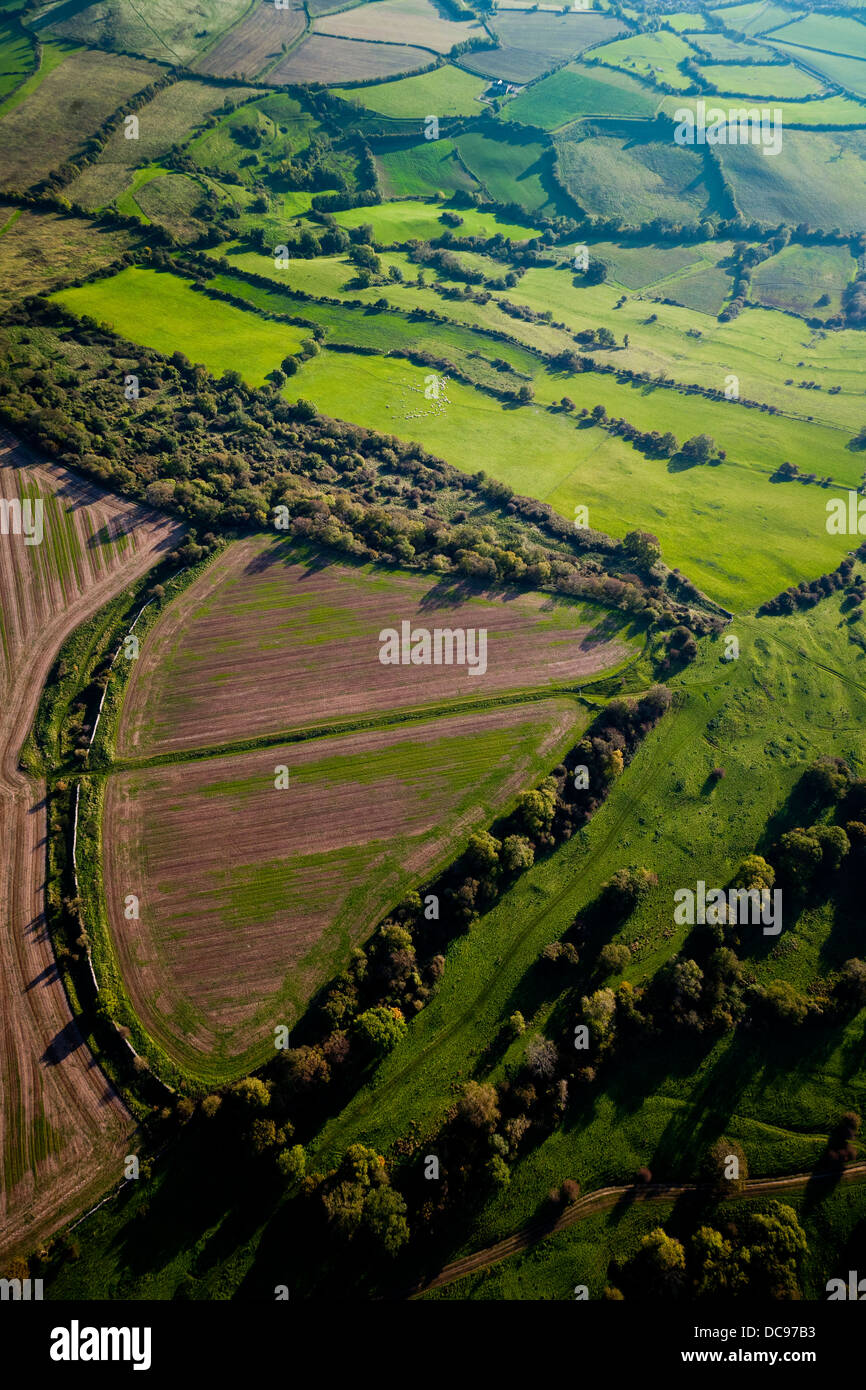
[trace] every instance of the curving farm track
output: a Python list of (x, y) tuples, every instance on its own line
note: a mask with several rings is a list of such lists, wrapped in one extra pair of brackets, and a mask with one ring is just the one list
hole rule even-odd
[[(555, 1221), (531, 1223), (504, 1239), (447, 1265), (434, 1278), (403, 1296), (415, 1297), (429, 1290), (441, 1287), (520, 1252), (594, 1214), (610, 1210), (622, 1202), (665, 1200), (670, 1201), (701, 1190), (699, 1184), (673, 1184), (649, 1183), (641, 1186), (615, 1186), (592, 1191), (568, 1207)], [(835, 1180), (858, 1183), (866, 1181), (866, 1162), (849, 1165), (842, 1173), (802, 1173), (748, 1180), (744, 1183), (741, 1197), (773, 1196), (791, 1192), (803, 1192), (810, 1183)]]
[(74, 1022), (46, 930), (43, 901), (46, 835), (45, 786), (22, 773), (17, 760), (59, 646), (71, 631), (177, 544), (181, 528), (156, 512), (120, 501), (55, 464), (38, 462), (5, 431), (0, 431), (0, 498), (18, 498), (23, 490), (45, 499), (45, 535), (41, 546), (25, 547), (22, 536), (0, 534), (0, 934), (0, 1258), (32, 1248), (120, 1174), (121, 1156), (128, 1151), (134, 1123), (87, 1048)]

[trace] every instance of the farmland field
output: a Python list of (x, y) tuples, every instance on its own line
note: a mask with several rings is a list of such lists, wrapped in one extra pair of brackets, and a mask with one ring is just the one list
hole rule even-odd
[(297, 327), (262, 322), (227, 304), (217, 303), (195, 292), (191, 282), (169, 274), (132, 267), (109, 280), (58, 293), (57, 300), (73, 312), (109, 322), (120, 335), (167, 353), (181, 351), (194, 361), (202, 361), (216, 376), (231, 368), (241, 371), (252, 384), (261, 384), (283, 357), (297, 349), (304, 335)]
[[(860, 885), (866, 854), (866, 11), (863, 0), (616, 3), (609, 0), (193, 0), (0, 0), (0, 1066), (0, 1299), (95, 1302), (170, 1301), (186, 1332), (173, 1341), (178, 1369), (203, 1382), (239, 1346), (259, 1380), (287, 1369), (245, 1316), (249, 1304), (590, 1300), (579, 1351), (641, 1376), (718, 1326), (762, 1326), (757, 1308), (808, 1303), (825, 1380), (850, 1381), (855, 1342), (817, 1305), (866, 1261), (866, 968)], [(62, 1314), (51, 1349), (83, 1360), (88, 1331)], [(197, 1337), (185, 1309), (212, 1300), (223, 1309), (220, 1338)], [(9, 1321), (8, 1364), (33, 1358), (28, 1319)]]
[(88, 167), (69, 185), (70, 199), (89, 209), (102, 207), (124, 192), (132, 182), (134, 170), (143, 164), (159, 161), (173, 145), (186, 141), (211, 113), (217, 111), (226, 100), (241, 101), (255, 93), (252, 88), (215, 86), (193, 81), (179, 81), (160, 93), (138, 113), (139, 133), (137, 141), (127, 140), (123, 128), (111, 136), (99, 159)]
[(24, 101), (5, 116), (0, 125), (0, 184), (6, 188), (24, 189), (59, 166), (85, 142), (90, 131), (127, 99), (153, 81), (160, 69), (147, 62), (127, 57), (108, 57), (91, 52), (79, 52), (68, 55), (60, 66), (46, 76)]
[[(118, 754), (126, 757), (225, 743), (239, 738), (284, 732), (300, 726), (344, 721), (356, 711), (380, 712), (436, 702), (484, 698), (511, 689), (582, 683), (634, 653), (603, 611), (573, 603), (552, 604), (543, 594), (520, 596), (505, 604), (479, 592), (474, 595), (409, 575), (327, 565), (314, 555), (305, 563), (282, 541), (239, 543), (171, 608), (153, 634), (134, 673), (118, 733)], [(487, 671), (473, 680), (462, 667), (393, 669), (380, 663), (378, 633), (405, 620), (429, 627), (473, 627), (487, 630)]]
[(0, 613), (2, 620), (0, 683), (3, 699), (0, 801), (4, 858), (0, 881), (2, 932), (0, 936), (3, 1060), (3, 1083), (0, 1089), (0, 1244), (5, 1253), (30, 1248), (120, 1173), (121, 1159), (132, 1141), (133, 1123), (120, 1098), (97, 1069), (73, 1019), (53, 954), (44, 915), (45, 859), (38, 851), (47, 834), (44, 784), (24, 774), (18, 760), (40, 690), (64, 636), (153, 563), (160, 549), (170, 545), (177, 529), (157, 514), (110, 497), (56, 465), (39, 463), (4, 430), (0, 479), (3, 500), (27, 498), (44, 504), (44, 543), (31, 546), (12, 534), (0, 537)]
[(697, 222), (715, 210), (715, 200), (706, 182), (706, 171), (700, 151), (641, 136), (586, 135), (578, 125), (558, 134), (556, 144), (562, 180), (580, 206), (588, 212), (602, 217), (616, 216), (634, 226), (655, 215), (679, 221)]
[(254, 77), (279, 56), (285, 46), (290, 46), (304, 32), (305, 20), (303, 6), (297, 3), (289, 7), (278, 9), (266, 0), (259, 0), (257, 6), (200, 58), (196, 66), (199, 71), (222, 77), (235, 75)]
[(744, 215), (769, 224), (789, 220), (829, 228), (836, 226), (852, 230), (858, 226), (866, 190), (866, 130), (843, 133), (806, 132), (787, 130), (780, 155), (771, 159), (765, 158), (760, 150), (752, 146), (722, 147), (720, 158), (732, 184), (736, 201)]
[(365, 108), (387, 117), (398, 119), (416, 118), (422, 120), (432, 112), (440, 118), (478, 113), (482, 109), (477, 100), (487, 85), (485, 81), (454, 67), (446, 64), (430, 72), (385, 84), (336, 92), (348, 100), (359, 103)]
[(377, 164), (384, 191), (389, 198), (410, 198), (426, 194), (433, 190), (446, 196), (458, 189), (477, 188), (477, 182), (463, 167), (458, 158), (455, 144), (446, 138), (423, 143), (414, 141), (401, 148), (391, 147), (377, 155)]
[(591, 53), (594, 61), (648, 77), (654, 82), (662, 81), (674, 87), (684, 88), (690, 85), (689, 79), (679, 71), (678, 64), (693, 56), (693, 51), (685, 40), (676, 35), (664, 32), (626, 38), (596, 49)]
[(63, 17), (57, 19), (52, 11), (37, 21), (37, 28), (66, 39), (85, 40), (105, 48), (134, 53), (162, 62), (189, 63), (204, 51), (218, 35), (240, 20), (249, 5), (249, 0), (198, 0), (194, 9), (180, 6), (173, 0), (139, 0), (133, 5), (120, 0), (97, 0), (88, 6), (59, 7)]
[(394, 76), (429, 66), (433, 58), (429, 51), (409, 45), (376, 43), (337, 38), (325, 34), (313, 33), (269, 71), (269, 80), (273, 83), (320, 82), (331, 86), (349, 82)]
[(590, 12), (579, 14), (550, 14), (539, 12), (527, 15), (500, 11), (490, 23), (500, 40), (500, 48), (486, 52), (481, 51), (465, 54), (459, 62), (469, 71), (515, 83), (529, 82), (561, 63), (580, 54), (586, 49), (615, 36), (622, 29), (617, 21), (607, 16)]
[(840, 311), (842, 293), (854, 276), (856, 266), (847, 247), (797, 247), (789, 246), (757, 268), (754, 278), (756, 299), (778, 308), (789, 309), (810, 317), (827, 318)]
[(441, 17), (441, 12), (431, 0), (374, 0), (372, 2), (317, 19), (315, 25), (315, 33), (353, 39), (400, 44), (415, 45), (445, 54), (456, 44), (474, 38), (485, 37), (485, 31), (477, 21), (456, 22)]
[(575, 120), (594, 116), (651, 117), (659, 104), (659, 99), (643, 86), (623, 73), (605, 71), (601, 67), (591, 70), (580, 64), (570, 64), (521, 93), (509, 103), (506, 109), (506, 118), (550, 130), (555, 130)]
[[(106, 837), (106, 888), (115, 951), (137, 1012), (156, 1041), (194, 1073), (216, 1082), (243, 1073), (273, 1051), (274, 1026), (296, 1022), (311, 992), (339, 969), (371, 920), (375, 921), (410, 885), (428, 876), (448, 858), (448, 850), (493, 813), (576, 738), (584, 718), (580, 707), (564, 698), (417, 725), (405, 731), (383, 730), (141, 772), (117, 773), (109, 782), (103, 821)], [(139, 889), (141, 919), (131, 926), (122, 916), (122, 903), (132, 883)], [(289, 788), (275, 790), (274, 766), (289, 766)]]
[(782, 99), (801, 98), (819, 93), (824, 90), (824, 84), (793, 66), (779, 64), (742, 66), (726, 63), (702, 65), (700, 70), (707, 81), (715, 86), (720, 93), (742, 94), (764, 98)]

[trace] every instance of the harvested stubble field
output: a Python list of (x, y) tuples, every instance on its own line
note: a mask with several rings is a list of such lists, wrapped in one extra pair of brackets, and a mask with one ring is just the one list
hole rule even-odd
[(402, 44), (387, 44), (339, 38), (312, 33), (268, 74), (268, 81), (274, 84), (319, 82), (329, 85), (376, 78), (383, 78), (414, 71), (427, 66), (434, 60), (429, 50)]
[(516, 83), (529, 82), (561, 63), (580, 54), (593, 45), (616, 38), (624, 29), (617, 20), (594, 12), (558, 14), (538, 13), (497, 13), (491, 23), (500, 40), (501, 48), (492, 50), (466, 53), (459, 63), (470, 71)]
[(445, 54), (456, 44), (475, 38), (487, 38), (486, 31), (476, 20), (459, 22), (443, 18), (440, 8), (429, 0), (377, 0), (315, 21), (316, 33), (361, 40), (416, 45)]
[(126, 585), (142, 575), (179, 539), (178, 527), (151, 511), (119, 501), (55, 465), (38, 463), (5, 432), (0, 437), (0, 492), (5, 499), (40, 498), (45, 502), (43, 545), (26, 547), (22, 536), (0, 536), (0, 608), (3, 612), (0, 723), (0, 873), (0, 1034), (4, 1081), (0, 1090), (0, 1247), (5, 1255), (35, 1245), (120, 1175), (122, 1155), (128, 1151), (133, 1125), (129, 1115), (97, 1066), (73, 1021), (45, 925), (44, 902), (46, 821), (44, 785), (22, 774), (18, 758), (52, 662), (64, 638)]
[[(181, 1067), (202, 1078), (218, 1082), (243, 1073), (272, 1055), (275, 1026), (296, 1021), (312, 993), (343, 966), (349, 953), (408, 888), (438, 871), (472, 832), (487, 823), (575, 742), (586, 720), (578, 703), (562, 696), (538, 703), (434, 720), (399, 730), (378, 730), (201, 761), (115, 774), (109, 780), (103, 817), (105, 883), (113, 946), (134, 1008), (147, 1031)], [(140, 898), (140, 920), (125, 920), (124, 899), (131, 892)], [(275, 788), (275, 767), (289, 767), (289, 787)]]
[(140, 134), (136, 140), (127, 139), (122, 127), (111, 136), (98, 160), (87, 168), (68, 186), (67, 195), (70, 200), (88, 208), (101, 208), (125, 191), (132, 182), (134, 170), (161, 159), (173, 145), (185, 142), (210, 114), (221, 107), (227, 98), (239, 103), (255, 94), (255, 89), (238, 86), (218, 86), (198, 81), (182, 80), (159, 92), (154, 99), (138, 112)]
[(196, 65), (199, 71), (222, 77), (237, 75), (253, 78), (268, 64), (278, 57), (284, 45), (291, 45), (305, 29), (306, 20), (303, 5), (297, 0), (291, 8), (276, 9), (273, 0), (261, 0), (256, 8), (222, 38)]
[[(119, 756), (143, 756), (222, 744), (367, 715), (463, 699), (481, 700), (504, 692), (578, 683), (621, 663), (638, 649), (604, 608), (538, 593), (513, 593), (500, 599), (482, 590), (399, 571), (331, 563), (315, 553), (304, 560), (286, 540), (261, 537), (235, 543), (168, 608), (148, 638), (132, 676), (118, 732)], [(487, 628), (487, 671), (470, 677), (465, 666), (384, 666), (379, 659), (379, 632), (404, 621), (427, 628)]]
[(163, 69), (143, 60), (87, 51), (72, 54), (40, 83), (22, 103), (4, 117), (0, 126), (0, 185), (6, 188), (26, 189), (60, 166), (82, 146), (96, 128), (124, 102), (161, 75)]

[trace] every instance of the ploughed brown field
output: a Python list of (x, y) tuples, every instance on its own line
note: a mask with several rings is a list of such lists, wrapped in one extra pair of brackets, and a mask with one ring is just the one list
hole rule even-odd
[(272, 60), (279, 55), (283, 44), (291, 44), (304, 29), (305, 16), (302, 4), (297, 0), (290, 8), (276, 9), (273, 0), (261, 0), (260, 4), (235, 27), (226, 34), (197, 64), (197, 70), (222, 77), (237, 75), (253, 78)]
[(0, 668), (0, 1053), (3, 1062), (0, 1092), (0, 1256), (31, 1248), (121, 1175), (122, 1157), (135, 1142), (133, 1121), (87, 1049), (71, 1014), (45, 925), (46, 824), (44, 784), (22, 774), (18, 757), (59, 645), (73, 629), (154, 564), (163, 548), (172, 549), (181, 537), (177, 527), (155, 512), (114, 499), (56, 465), (38, 463), (6, 433), (0, 430), (0, 497), (7, 500), (27, 495), (44, 502), (44, 536), (41, 546), (25, 546), (23, 535), (0, 534), (0, 613), (2, 617)]
[[(576, 742), (588, 718), (577, 701), (563, 695), (534, 703), (418, 722), (398, 729), (368, 731), (178, 764), (119, 772), (109, 776), (102, 823), (105, 886), (114, 951), (134, 1008), (149, 1033), (181, 1067), (211, 1082), (242, 1074), (269, 1056), (276, 1026), (297, 1020), (311, 994), (344, 966), (349, 952), (403, 896), (449, 862), (474, 830), (488, 824)], [(140, 898), (139, 919), (127, 920), (124, 909), (130, 893)], [(275, 768), (288, 767), (288, 787), (275, 787)]]
[[(463, 698), (480, 699), (510, 691), (576, 684), (622, 662), (636, 650), (621, 637), (605, 609), (539, 593), (520, 593), (504, 599), (418, 574), (312, 560), (302, 563), (287, 541), (264, 537), (237, 542), (168, 608), (148, 638), (134, 669), (119, 728), (118, 755), (137, 756), (211, 746), (378, 713)], [(487, 629), (487, 669), (483, 675), (471, 676), (466, 665), (382, 665), (379, 633), (406, 620), (415, 628)]]

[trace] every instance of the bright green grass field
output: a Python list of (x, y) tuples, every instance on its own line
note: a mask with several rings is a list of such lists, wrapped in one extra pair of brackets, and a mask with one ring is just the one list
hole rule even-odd
[(390, 82), (358, 88), (335, 89), (335, 94), (384, 116), (394, 118), (416, 118), (422, 123), (428, 115), (436, 115), (439, 119), (480, 114), (484, 109), (477, 99), (488, 85), (488, 81), (446, 64), (430, 72)]
[(458, 189), (477, 190), (477, 182), (460, 164), (454, 144), (451, 140), (442, 138), (434, 141), (425, 141), (398, 149), (389, 149), (376, 156), (384, 193), (390, 198), (408, 198), (429, 195), (431, 191), (447, 196)]
[(659, 105), (659, 98), (641, 84), (619, 71), (600, 68), (590, 69), (580, 64), (570, 64), (520, 93), (505, 106), (504, 115), (506, 119), (550, 130), (554, 130), (574, 120), (592, 116), (651, 117)]
[[(656, 870), (660, 883), (620, 932), (634, 953), (625, 977), (634, 984), (650, 978), (678, 947), (688, 929), (672, 924), (673, 891), (684, 884), (727, 882), (742, 857), (761, 842), (768, 820), (784, 806), (804, 768), (819, 754), (843, 755), (862, 770), (866, 747), (864, 659), (841, 632), (838, 599), (793, 619), (738, 619), (731, 629), (741, 641), (739, 660), (722, 662), (723, 640), (705, 640), (699, 660), (671, 684), (682, 692), (682, 704), (652, 733), (586, 830), (529, 873), (448, 952), (441, 988), (367, 1087), (322, 1132), (314, 1157), (333, 1156), (358, 1137), (384, 1151), (413, 1123), (419, 1140), (435, 1129), (453, 1096), (453, 1082), (490, 1074), (480, 1058), (514, 1008), (524, 1012), (529, 1028), (491, 1072), (515, 1060), (535, 1031), (569, 1025), (552, 1011), (559, 984), (544, 985), (531, 970), (545, 944), (557, 939), (616, 869), (631, 862)], [(801, 1171), (815, 1161), (839, 1112), (862, 1108), (866, 1095), (862, 1058), (866, 1014), (823, 1031), (817, 1048), (814, 1034), (749, 1033), (620, 1054), (603, 1085), (577, 1101), (565, 1125), (515, 1163), (509, 1187), (494, 1197), (464, 1239), (467, 1250), (499, 1238), (536, 1214), (548, 1189), (570, 1175), (587, 1189), (628, 1181), (643, 1162), (660, 1178), (692, 1180), (702, 1150), (722, 1132), (744, 1144), (752, 1174)], [(740, 949), (759, 979), (786, 978), (800, 982), (836, 968), (845, 943), (814, 939), (800, 921), (785, 920), (781, 950), (760, 935)], [(706, 775), (721, 762), (725, 779), (708, 792)]]
[[(408, 199), (403, 201), (356, 208), (335, 214), (338, 223), (347, 228), (354, 228), (367, 223), (373, 227), (375, 240), (382, 245), (398, 244), (414, 238), (425, 240), (440, 237), (447, 226), (439, 220), (442, 208), (439, 203)], [(499, 234), (516, 241), (528, 239), (537, 234), (532, 227), (501, 219), (495, 214), (471, 208), (458, 210), (464, 225), (454, 230), (459, 235), (468, 235), (489, 238)]]
[[(781, 108), (784, 140), (804, 137), (794, 127), (836, 127), (843, 131), (849, 127), (862, 127), (866, 122), (866, 106), (841, 94), (807, 102), (799, 102), (782, 98), (778, 101), (765, 99), (761, 104)], [(689, 107), (694, 111), (698, 98), (687, 96), (665, 96), (661, 110), (674, 119), (677, 109)], [(721, 95), (706, 98), (707, 106), (735, 107), (739, 110), (748, 102), (755, 103), (759, 98), (739, 98)], [(808, 132), (812, 139), (831, 139), (836, 137)], [(776, 159), (781, 156), (768, 156)]]
[(518, 205), (531, 214), (546, 216), (569, 213), (569, 205), (551, 176), (552, 161), (550, 147), (540, 141), (521, 137), (520, 129), (503, 127), (503, 138), (492, 138), (479, 131), (464, 132), (456, 138), (455, 143), (464, 163), (495, 202)]
[(238, 371), (251, 385), (260, 386), (285, 356), (297, 350), (306, 333), (295, 326), (268, 322), (227, 304), (216, 302), (195, 291), (191, 283), (172, 274), (131, 267), (112, 278), (61, 292), (55, 297), (68, 311), (107, 323), (114, 332), (168, 355), (180, 350), (194, 362), (201, 362), (217, 377), (230, 368)]
[(859, 18), (845, 18), (834, 15), (820, 14), (809, 14), (776, 30), (772, 39), (830, 53), (866, 60), (866, 24), (859, 22)]
[[(629, 349), (615, 353), (614, 362), (655, 376), (664, 369), (674, 380), (723, 389), (729, 372), (738, 374), (741, 396), (768, 402), (785, 411), (836, 424), (850, 436), (858, 430), (864, 411), (862, 372), (863, 335), (853, 329), (821, 335), (794, 318), (759, 308), (749, 308), (729, 323), (720, 323), (690, 309), (657, 303), (635, 295), (615, 310), (620, 292), (609, 284), (583, 287), (566, 270), (529, 269), (517, 288), (503, 295), (539, 311), (548, 311), (573, 332), (607, 323), (620, 341), (629, 334)], [(795, 384), (804, 378), (821, 382), (822, 391), (802, 391)], [(847, 446), (847, 438), (839, 441), (833, 450), (836, 459)], [(841, 394), (829, 396), (828, 387), (841, 385)]]
[(792, 59), (798, 59), (819, 72), (830, 82), (836, 83), (860, 96), (866, 96), (866, 63), (863, 59), (822, 52), (812, 49), (803, 49), (774, 39), (774, 45), (781, 54)]
[[(753, 297), (771, 306), (792, 310), (810, 317), (828, 317), (840, 312), (842, 292), (855, 273), (856, 263), (847, 246), (804, 246), (790, 245), (754, 269), (752, 281)], [(829, 294), (829, 303), (822, 307), (817, 301)]]
[(722, 93), (744, 94), (766, 98), (800, 98), (820, 92), (825, 89), (822, 83), (793, 65), (744, 65), (714, 64), (701, 67), (704, 77)]
[(0, 24), (0, 100), (4, 99), (18, 87), (35, 69), (35, 54), (32, 41), (15, 26), (10, 24)]
[[(573, 518), (576, 504), (587, 505), (590, 525), (620, 538), (635, 525), (658, 534), (666, 563), (678, 566), (703, 590), (728, 607), (749, 608), (805, 576), (813, 577), (835, 566), (847, 547), (845, 539), (826, 535), (825, 495), (819, 488), (770, 484), (769, 463), (787, 456), (789, 442), (809, 451), (810, 461), (821, 456), (803, 428), (790, 429), (782, 444), (759, 413), (742, 412), (755, 449), (766, 459), (763, 472), (747, 457), (721, 466), (669, 472), (667, 462), (651, 461), (598, 428), (580, 429), (566, 416), (550, 414), (537, 405), (513, 409), (457, 381), (449, 382), (446, 395), (437, 402), (424, 400), (424, 371), (389, 359), (325, 353), (305, 364), (285, 392), (292, 400), (300, 396), (313, 400), (323, 413), (416, 441), (469, 473), (481, 468), (523, 494), (547, 500), (566, 517)], [(551, 397), (569, 394), (581, 405), (614, 400), (617, 384), (604, 379), (561, 378), (549, 387)], [(688, 415), (692, 402), (671, 394), (664, 407), (672, 412), (680, 439), (700, 417)], [(648, 426), (648, 417), (636, 392), (623, 413)], [(825, 446), (832, 440), (827, 431), (819, 436)]]
[(666, 22), (679, 33), (686, 32), (697, 32), (705, 30), (707, 22), (705, 15), (701, 12), (693, 11), (688, 11), (665, 15)]
[(694, 52), (687, 42), (678, 36), (664, 31), (654, 33), (634, 35), (593, 50), (591, 55), (594, 60), (664, 82), (675, 88), (684, 88), (690, 86), (690, 80), (678, 70), (677, 64), (687, 58), (694, 57)]

